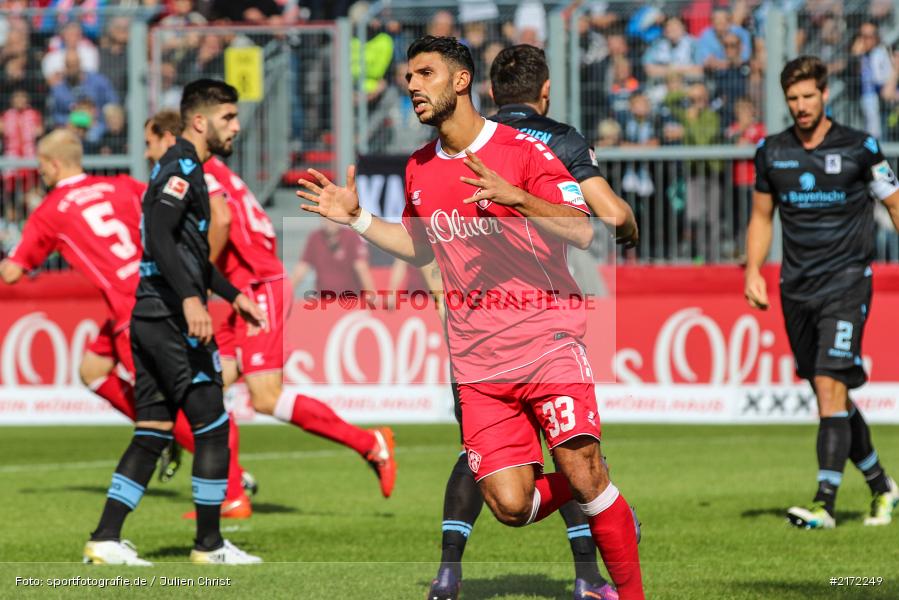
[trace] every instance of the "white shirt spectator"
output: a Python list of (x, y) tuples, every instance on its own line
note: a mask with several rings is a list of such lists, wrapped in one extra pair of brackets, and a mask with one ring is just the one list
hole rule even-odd
[[(65, 65), (65, 54), (66, 50), (62, 44), (60, 38), (54, 37), (50, 43), (50, 50), (43, 59), (41, 65), (43, 76), (49, 81), (55, 77), (63, 73)], [(97, 72), (99, 69), (99, 51), (88, 39), (83, 39), (78, 42), (77, 50), (82, 70), (86, 72)]]
[(531, 30), (534, 32), (536, 39), (541, 45), (545, 43), (547, 26), (546, 19), (546, 12), (542, 1), (534, 0), (526, 0), (517, 6), (514, 16), (514, 25), (520, 37), (525, 30)]

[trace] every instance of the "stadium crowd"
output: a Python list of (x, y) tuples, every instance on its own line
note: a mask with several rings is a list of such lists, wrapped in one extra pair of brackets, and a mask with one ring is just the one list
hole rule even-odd
[[(769, 8), (775, 3), (798, 16), (796, 51), (822, 56), (831, 71), (832, 109), (837, 120), (865, 129), (885, 141), (899, 140), (899, 53), (890, 50), (899, 33), (892, 1), (842, 2), (835, 0), (738, 0), (674, 0), (661, 3), (576, 0), (567, 4), (568, 11), (587, 5), (577, 24), (581, 66), (581, 131), (596, 147), (732, 144), (754, 146), (766, 133), (763, 123), (766, 56), (764, 29)], [(370, 7), (366, 2), (305, 0), (0, 0), (0, 139), (4, 158), (34, 159), (36, 138), (54, 127), (69, 127), (81, 137), (87, 154), (116, 155), (127, 153), (127, 52), (130, 16), (91, 10), (119, 6), (156, 8), (153, 25), (189, 25), (241, 23), (278, 25), (348, 17), (355, 22), (365, 17)], [(549, 12), (564, 3), (526, 0), (512, 6), (488, 1), (460, 0), (445, 10), (419, 9), (404, 12), (388, 7), (368, 22), (364, 89), (369, 109), (369, 151), (402, 154), (423, 144), (433, 133), (417, 122), (405, 86), (405, 47), (420, 34), (456, 35), (471, 49), (477, 70), (476, 105), (486, 115), (496, 108), (488, 92), (488, 67), (501, 48), (514, 43), (546, 44)], [(328, 73), (327, 44), (305, 40), (291, 58), (297, 81), (290, 134), (294, 150), (327, 149), (330, 145), (330, 94), (321, 80)], [(175, 107), (184, 83), (201, 76), (222, 77), (226, 47), (247, 42), (241, 34), (163, 34), (157, 108)], [(4, 168), (0, 190), (0, 230), (11, 231), (39, 200), (34, 169)], [(638, 163), (628, 167), (617, 184), (624, 193), (646, 198), (670, 184)], [(726, 175), (711, 182), (747, 191), (754, 175), (750, 161), (737, 161)], [(721, 161), (702, 162), (705, 176), (724, 170)], [(9, 250), (14, 234), (0, 233), (0, 254)], [(40, 16), (16, 14), (25, 8), (47, 8)], [(358, 59), (352, 72), (359, 77)]]

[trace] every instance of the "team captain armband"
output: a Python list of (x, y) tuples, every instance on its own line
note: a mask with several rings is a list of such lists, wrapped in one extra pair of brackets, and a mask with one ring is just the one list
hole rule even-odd
[(869, 189), (876, 198), (881, 201), (885, 200), (899, 190), (899, 181), (896, 176), (887, 160), (883, 160), (871, 167), (871, 180), (869, 185)]

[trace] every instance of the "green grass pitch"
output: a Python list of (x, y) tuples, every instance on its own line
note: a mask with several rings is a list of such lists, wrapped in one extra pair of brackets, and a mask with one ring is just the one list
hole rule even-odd
[[(115, 461), (128, 442), (131, 431), (125, 427), (0, 427), (0, 598), (112, 597), (135, 598), (193, 597), (400, 600), (423, 600), (440, 554), (440, 525), (444, 484), (458, 451), (455, 426), (396, 426), (399, 472), (393, 499), (381, 499), (373, 473), (354, 453), (286, 426), (245, 427), (242, 432), (243, 464), (260, 482), (252, 520), (224, 522), (226, 537), (268, 561), (257, 567), (199, 567), (185, 563), (192, 539), (192, 524), (180, 515), (191, 508), (189, 466), (168, 486), (154, 482), (124, 532), (156, 566), (148, 569), (81, 566), (81, 547), (98, 518)], [(861, 476), (850, 464), (838, 500), (838, 528), (828, 531), (801, 532), (788, 527), (782, 514), (789, 505), (811, 500), (816, 470), (814, 426), (720, 426), (606, 425), (603, 446), (612, 468), (612, 478), (637, 510), (644, 526), (641, 554), (647, 599), (746, 599), (899, 598), (899, 521), (885, 528), (865, 528), (861, 523), (870, 498)], [(462, 599), (570, 599), (573, 573), (563, 522), (557, 515), (526, 529), (504, 528), (485, 509), (468, 543)], [(157, 578), (152, 588), (48, 588), (47, 579), (81, 576)], [(875, 443), (886, 466), (899, 474), (899, 427), (873, 427)], [(201, 577), (231, 577), (230, 587), (161, 587), (161, 577)], [(830, 577), (884, 577), (878, 587), (831, 587)], [(16, 576), (41, 578), (42, 587), (15, 586)]]

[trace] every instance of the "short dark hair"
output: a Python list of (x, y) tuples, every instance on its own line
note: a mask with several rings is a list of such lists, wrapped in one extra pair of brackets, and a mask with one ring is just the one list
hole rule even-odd
[(189, 83), (184, 87), (180, 105), (181, 120), (186, 124), (192, 114), (208, 107), (231, 103), (237, 103), (239, 95), (236, 89), (223, 81), (211, 79), (198, 79)]
[(170, 109), (166, 109), (155, 114), (147, 120), (145, 127), (149, 124), (151, 132), (158, 137), (162, 137), (167, 132), (171, 133), (176, 137), (181, 135), (183, 128), (183, 124), (180, 113)]
[(796, 58), (788, 62), (783, 69), (780, 76), (780, 81), (784, 94), (793, 85), (801, 81), (813, 79), (815, 81), (817, 89), (823, 91), (827, 86), (827, 67), (819, 57), (805, 55)]
[[(407, 60), (410, 60), (419, 54), (432, 52), (439, 54), (452, 68), (467, 70), (470, 74), (473, 83), (475, 75), (474, 62), (469, 48), (460, 42), (455, 37), (426, 35), (415, 40), (409, 47), (407, 51)], [(471, 88), (469, 85), (469, 93)]]
[(543, 50), (528, 44), (522, 44), (504, 48), (495, 58), (490, 69), (490, 78), (495, 102), (499, 106), (510, 104), (535, 102), (539, 100), (542, 87), (549, 78), (549, 71)]

